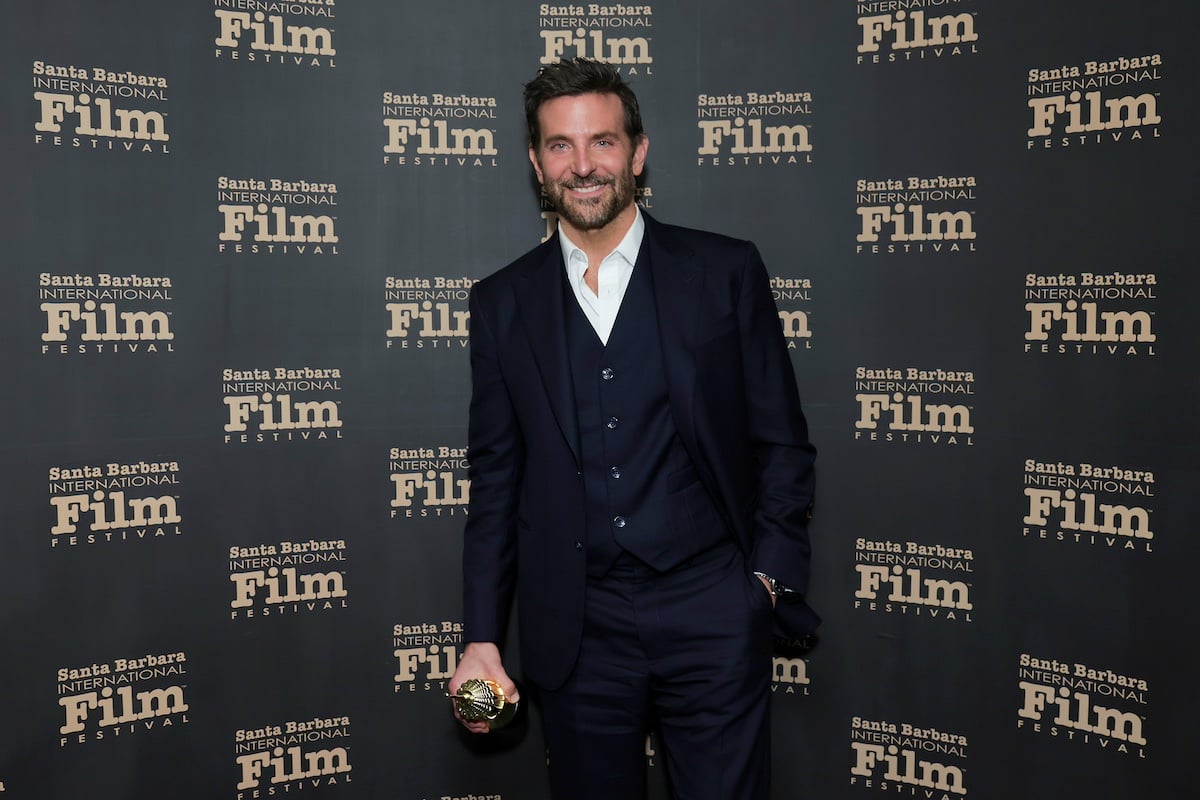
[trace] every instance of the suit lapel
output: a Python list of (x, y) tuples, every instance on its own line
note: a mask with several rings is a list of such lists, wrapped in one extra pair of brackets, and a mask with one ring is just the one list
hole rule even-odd
[(698, 334), (698, 310), (703, 281), (703, 273), (693, 251), (666, 234), (660, 225), (643, 212), (646, 222), (646, 246), (642, 249), (649, 257), (650, 272), (652, 276), (667, 387), (672, 414), (684, 445), (695, 461), (699, 462), (694, 417), (692, 412), (696, 375), (695, 352)]
[(545, 252), (540, 259), (536, 256), (515, 287), (520, 315), (555, 419), (578, 464), (580, 460), (580, 440), (566, 335), (566, 323), (563, 304), (562, 273), (564, 269), (559, 241), (556, 234), (543, 247)]

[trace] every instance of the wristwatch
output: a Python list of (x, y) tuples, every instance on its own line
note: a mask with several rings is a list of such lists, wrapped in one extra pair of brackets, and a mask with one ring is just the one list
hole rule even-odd
[(759, 571), (753, 571), (755, 576), (765, 581), (769, 592), (774, 600), (778, 602), (783, 602), (788, 600), (797, 595), (797, 592), (785, 586), (775, 579), (764, 573)]

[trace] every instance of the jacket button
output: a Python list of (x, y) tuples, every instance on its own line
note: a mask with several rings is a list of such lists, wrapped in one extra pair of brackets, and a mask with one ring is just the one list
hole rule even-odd
[(626, 523), (626, 519), (622, 516), (617, 516), (613, 518), (613, 523), (616, 527), (621, 528), (625, 527)]
[(610, 468), (610, 472), (611, 476), (615, 479), (619, 479), (622, 473), (619, 467), (614, 466)]
[(617, 428), (619, 422), (619, 418), (615, 416), (611, 416), (606, 423), (606, 427), (611, 430)]
[(581, 551), (585, 548), (584, 547), (582, 543), (577, 541), (575, 544), (575, 548), (577, 551)]
[(601, 370), (601, 376), (603, 380), (607, 381), (611, 381), (615, 376), (615, 372), (610, 368), (606, 367)]

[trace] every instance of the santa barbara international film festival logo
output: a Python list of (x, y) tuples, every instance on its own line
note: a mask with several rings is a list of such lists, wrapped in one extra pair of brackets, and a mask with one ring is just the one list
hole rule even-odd
[(878, 720), (855, 716), (851, 722), (852, 765), (850, 771), (850, 784), (883, 792), (941, 800), (965, 797), (967, 793), (965, 778), (968, 741), (965, 735), (885, 720)]
[(345, 716), (295, 720), (238, 730), (234, 733), (234, 750), (237, 777), (236, 800), (285, 795), (297, 791), (341, 785), (352, 781), (349, 742), (351, 734), (350, 718)]
[(462, 623), (458, 622), (444, 621), (409, 624), (395, 624), (393, 630), (393, 655), (396, 660), (397, 671), (394, 677), (394, 693), (427, 693), (444, 694), (448, 682), (457, 667), (463, 645)]
[(465, 353), (469, 343), (469, 297), (471, 288), (478, 279), (463, 277), (433, 276), (402, 277), (390, 276), (385, 279), (385, 309), (387, 313), (386, 348), (402, 350), (437, 350)]
[(857, 418), (854, 423), (854, 439), (864, 441), (916, 444), (973, 446), (972, 405), (967, 405), (975, 393), (975, 378), (972, 371), (908, 368), (870, 368), (856, 367), (854, 384)]
[(541, 47), (540, 64), (545, 65), (576, 57), (587, 58), (608, 63), (627, 76), (653, 76), (652, 37), (648, 35), (655, 25), (652, 5), (606, 5), (589, 3), (584, 4), (556, 5), (542, 4), (538, 6)]
[(277, 178), (234, 178), (222, 176), (217, 179), (217, 211), (220, 216), (217, 250), (222, 253), (259, 254), (338, 255), (339, 238), (336, 232), (338, 193), (336, 183), (303, 180), (285, 180)]
[(772, 677), (771, 690), (774, 695), (786, 695), (809, 696), (811, 681), (809, 674), (809, 664), (807, 660), (798, 656), (776, 655), (772, 658)]
[(1103, 61), (1086, 61), (1080, 64), (1028, 69), (1027, 106), (1030, 112), (1026, 150), (1061, 148), (1100, 144), (1126, 143), (1160, 138), (1157, 81), (1161, 80), (1162, 56), (1156, 53)]
[(814, 95), (807, 91), (785, 91), (763, 92), (752, 91), (740, 94), (698, 95), (697, 110), (700, 139), (697, 166), (738, 166), (757, 165), (778, 166), (812, 164), (811, 125), (808, 121), (812, 113)]
[(170, 153), (167, 120), (167, 78), (128, 71), (114, 71), (98, 66), (55, 65), (40, 60), (33, 63), (33, 99), (35, 103), (34, 144), (77, 149), (166, 154)]
[(216, 31), (214, 55), (216, 59), (241, 63), (250, 62), (260, 67), (286, 69), (303, 67), (334, 68), (337, 53), (333, 41), (334, 30), (328, 26), (335, 18), (335, 0), (213, 0)]
[(111, 462), (78, 466), (52, 466), (48, 470), (50, 516), (52, 521), (49, 531), (51, 547), (68, 549), (82, 545), (115, 544), (170, 538), (182, 535), (182, 518), (179, 512), (180, 466), (177, 461), (158, 460), (130, 462)]
[(1095, 747), (1125, 756), (1146, 757), (1145, 711), (1149, 703), (1149, 690), (1147, 680), (1108, 669), (1098, 669), (1079, 663), (1069, 663), (1023, 653), (1019, 655), (1017, 727), (1040, 736)]
[(773, 276), (769, 281), (788, 349), (812, 349), (812, 331), (810, 325), (809, 305), (811, 301), (812, 283), (810, 278)]
[(1024, 335), (1024, 353), (1072, 356), (1155, 357), (1156, 335), (1153, 328), (1158, 282), (1156, 273), (1085, 273), (1077, 274), (1026, 274), (1024, 282), (1024, 308), (1028, 315), (1028, 326)]
[(905, 2), (890, 0), (856, 0), (859, 32), (856, 60), (857, 64), (880, 64), (944, 58), (979, 52), (975, 12), (970, 10), (972, 0), (912, 0)]
[(859, 224), (855, 250), (857, 254), (935, 253), (974, 253), (976, 249), (975, 211), (977, 183), (975, 176), (939, 176), (932, 177), (903, 177), (856, 181), (855, 194)]
[(157, 354), (174, 352), (174, 334), (171, 328), (171, 304), (174, 299), (174, 287), (170, 276), (155, 276), (42, 272), (38, 277), (39, 310), (44, 314), (45, 327), (41, 335), (41, 353), (45, 355)]
[(222, 391), (227, 420), (224, 425), (224, 443), (231, 444), (297, 442), (309, 442), (343, 439), (343, 420), (340, 400), (336, 399), (341, 389), (342, 371), (337, 368), (276, 368), (243, 370), (225, 369), (222, 373)]
[(467, 516), (470, 498), (470, 486), (466, 448), (439, 445), (431, 447), (394, 447), (389, 449), (389, 466), (392, 489), (390, 504), (390, 518), (395, 519), (422, 519), (434, 517)]
[(853, 607), (870, 612), (903, 615), (970, 623), (973, 606), (970, 597), (971, 584), (967, 579), (973, 576), (975, 560), (971, 549), (922, 544), (910, 541), (873, 540), (859, 537), (855, 546), (855, 569), (858, 578)]
[(62, 668), (57, 671), (58, 704), (63, 712), (63, 723), (59, 729), (61, 747), (135, 735), (144, 735), (189, 722), (186, 712), (190, 709), (185, 697), (187, 669), (187, 658), (185, 652), (175, 652)]
[(498, 106), (495, 97), (458, 94), (400, 92), (386, 91), (383, 95), (383, 124), (385, 131), (383, 164), (401, 167), (498, 167), (498, 150), (495, 145)]
[(1152, 553), (1155, 536), (1151, 522), (1157, 500), (1155, 476), (1153, 471), (1114, 465), (1025, 459), (1023, 476), (1024, 513), (1021, 529), (1023, 538), (1096, 548)]
[(345, 585), (346, 544), (344, 540), (308, 540), (230, 547), (228, 552), (230, 579), (232, 586), (231, 619), (246, 619), (325, 611), (347, 607), (348, 592)]

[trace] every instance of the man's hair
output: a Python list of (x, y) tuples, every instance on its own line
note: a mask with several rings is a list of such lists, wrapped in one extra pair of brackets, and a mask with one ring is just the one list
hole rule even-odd
[(541, 68), (535, 78), (524, 85), (524, 104), (531, 146), (536, 148), (540, 139), (538, 112), (541, 106), (548, 101), (563, 96), (576, 96), (590, 93), (615, 94), (620, 98), (624, 111), (624, 125), (626, 134), (636, 143), (643, 134), (642, 120), (636, 96), (630, 87), (625, 83), (616, 69), (607, 63), (585, 58), (571, 58)]

